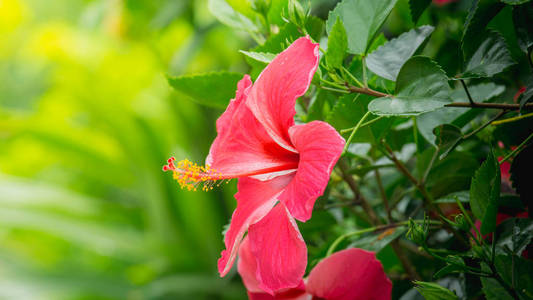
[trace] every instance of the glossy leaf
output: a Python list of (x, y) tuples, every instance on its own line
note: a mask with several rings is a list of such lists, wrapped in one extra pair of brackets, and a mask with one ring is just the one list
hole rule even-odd
[(458, 76), (462, 78), (467, 78), (490, 77), (503, 71), (507, 68), (515, 63), (511, 56), (506, 43), (502, 36), (498, 32), (492, 31), (487, 34), (485, 39), (479, 44), (479, 46), (468, 58), (464, 73)]
[(506, 220), (500, 224), (496, 232), (497, 240), (497, 249), (502, 249), (501, 252), (509, 251), (516, 255), (521, 255), (525, 248), (530, 244), (533, 237), (533, 220), (526, 218), (511, 218)]
[(368, 55), (366, 62), (369, 69), (376, 74), (391, 81), (395, 81), (401, 68), (408, 59), (415, 54), (415, 53), (433, 31), (434, 27), (426, 25), (411, 30), (405, 33), (381, 46), (376, 50)]
[(337, 18), (334, 25), (329, 33), (328, 42), (328, 48), (325, 56), (326, 60), (328, 66), (332, 68), (337, 68), (341, 67), (343, 62), (348, 45), (345, 28), (340, 18)]
[(379, 115), (410, 116), (417, 115), (424, 112), (432, 111), (443, 106), (450, 101), (449, 95), (450, 91), (448, 84), (447, 77), (442, 69), (433, 61), (429, 58), (420, 56), (415, 56), (407, 61), (402, 68), (398, 76), (395, 95), (391, 98), (387, 97), (379, 98), (372, 101), (369, 105), (369, 110), (373, 113)]
[(361, 0), (343, 0), (336, 6), (334, 10), (329, 13), (328, 19), (326, 24), (327, 32), (330, 33), (337, 18), (341, 19), (346, 29), (348, 44), (348, 52), (355, 54), (362, 54), (367, 53), (369, 46), (394, 6), (397, 0), (375, 0), (371, 1)]
[(427, 282), (415, 281), (415, 287), (426, 300), (458, 300), (458, 297), (451, 291), (443, 287), (436, 283)]
[(238, 81), (244, 76), (238, 73), (222, 72), (210, 73), (195, 75), (188, 75), (173, 77), (168, 77), (169, 84), (175, 89), (181, 93), (188, 96), (194, 101), (200, 104), (217, 108), (225, 108), (229, 102), (235, 95), (236, 86)]
[(491, 150), (488, 157), (482, 164), (480, 168), (476, 171), (471, 183), (470, 192), (470, 205), (473, 213), (476, 218), (481, 221), (481, 233), (486, 234), (493, 232), (496, 226), (496, 216), (498, 208), (498, 202), (500, 191), (500, 171), (498, 163)]

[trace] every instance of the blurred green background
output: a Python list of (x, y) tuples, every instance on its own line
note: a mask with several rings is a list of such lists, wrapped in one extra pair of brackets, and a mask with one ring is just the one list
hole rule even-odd
[(215, 134), (215, 120), (220, 112), (200, 107), (174, 92), (167, 82), (166, 75), (225, 69), (244, 72), (246, 68), (243, 57), (237, 50), (247, 47), (250, 41), (217, 22), (207, 9), (207, 1), (163, 0), (0, 0), (0, 299), (245, 299), (245, 292), (235, 272), (223, 279), (218, 277), (216, 262), (223, 245), (221, 231), (230, 218), (234, 203), (235, 182), (220, 191), (210, 193), (182, 191), (161, 168), (170, 155), (202, 163)]

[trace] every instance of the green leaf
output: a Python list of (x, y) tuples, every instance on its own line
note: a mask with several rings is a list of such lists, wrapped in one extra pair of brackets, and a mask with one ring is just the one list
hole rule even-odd
[(411, 14), (411, 17), (414, 23), (416, 24), (418, 20), (426, 8), (430, 5), (431, 1), (432, 0), (409, 0), (409, 6)]
[(458, 77), (465, 78), (469, 78), (490, 77), (503, 71), (508, 67), (516, 63), (512, 58), (504, 39), (500, 34), (494, 31), (491, 31), (486, 34), (486, 38), (480, 43), (478, 48), (472, 54), (468, 56), (468, 61), (465, 67), (465, 72)]
[[(441, 124), (452, 124), (461, 128), (471, 121), (480, 112), (465, 108), (461, 108), (445, 107), (417, 116), (417, 127), (422, 136), (430, 143), (435, 145), (435, 136), (432, 129)], [(473, 100), (477, 102), (484, 102), (503, 93), (505, 91), (505, 87), (501, 85), (497, 85), (493, 83), (482, 83), (468, 88)], [(452, 91), (450, 98), (455, 102), (469, 102), (466, 93), (462, 87)]]
[(168, 79), (170, 85), (179, 92), (189, 97), (194, 101), (203, 105), (218, 108), (225, 108), (228, 104), (230, 99), (234, 97), (238, 81), (242, 79), (243, 75), (238, 73), (224, 72), (219, 72), (215, 73), (210, 73), (195, 75), (188, 75), (173, 77), (169, 76)]
[(459, 273), (463, 272), (467, 269), (465, 264), (462, 258), (455, 256), (450, 255), (446, 257), (446, 259), (447, 265), (435, 273), (433, 276), (434, 279), (438, 279), (443, 277), (451, 273)]
[(480, 45), (486, 32), (486, 27), (491, 20), (496, 16), (505, 5), (497, 0), (474, 0), (466, 20), (464, 27), (465, 28), (461, 42), (461, 47), (465, 57), (470, 57)]
[[(327, 116), (325, 120), (338, 130), (354, 127), (367, 111), (367, 107), (371, 97), (366, 95), (359, 94), (354, 96), (354, 95), (347, 94), (339, 99), (333, 108)], [(355, 135), (352, 141), (353, 143), (362, 142), (368, 142), (373, 143), (380, 139), (388, 130), (393, 122), (393, 118), (384, 118), (371, 124), (360, 128)], [(349, 133), (345, 133), (345, 137), (349, 135)]]
[(514, 300), (514, 299), (500, 283), (495, 279), (491, 278), (482, 277), (480, 278), (482, 285), (482, 289), (485, 296), (487, 300)]
[(268, 64), (269, 63), (275, 58), (276, 54), (271, 53), (257, 52), (252, 52), (241, 50), (239, 50), (239, 51), (248, 57), (253, 59), (256, 61)]
[(380, 115), (411, 116), (434, 110), (441, 107), (450, 102), (449, 94), (450, 90), (447, 77), (443, 70), (433, 61), (429, 57), (415, 56), (408, 60), (401, 69), (398, 75), (395, 94), (392, 98), (384, 97), (373, 100), (369, 105), (369, 109), (372, 113)]
[(521, 300), (528, 300), (533, 298), (533, 276), (531, 276), (531, 272), (533, 269), (533, 262), (516, 255), (496, 255), (494, 262), (497, 272), (508, 285), (514, 288)]
[(327, 52), (325, 56), (327, 64), (330, 68), (337, 68), (341, 67), (343, 62), (348, 45), (345, 28), (339, 17), (337, 19), (330, 32), (329, 31), (328, 43), (328, 47)]
[(364, 249), (369, 251), (378, 252), (385, 248), (388, 244), (404, 234), (407, 230), (407, 227), (399, 226), (401, 227), (392, 228), (379, 233), (374, 233), (370, 235), (363, 237), (356, 237), (352, 243), (347, 248), (357, 248)]
[(448, 153), (454, 149), (461, 140), (463, 136), (460, 128), (454, 125), (450, 124), (443, 124), (435, 127), (433, 131), (436, 137), (436, 142), (438, 149), (441, 154), (440, 159), (444, 158)]
[(425, 25), (409, 31), (396, 38), (389, 41), (375, 51), (368, 55), (366, 62), (369, 69), (376, 74), (384, 78), (395, 81), (401, 68), (408, 59), (414, 54), (433, 31), (434, 27)]
[(375, 0), (371, 1), (363, 0), (343, 0), (336, 6), (334, 10), (330, 11), (326, 25), (327, 32), (330, 33), (337, 19), (340, 18), (347, 30), (348, 46), (348, 52), (355, 54), (365, 54), (374, 38), (394, 6), (397, 0)]
[(450, 290), (443, 287), (436, 283), (427, 282), (415, 281), (415, 287), (426, 300), (458, 300), (458, 297)]
[(222, 23), (233, 28), (242, 30), (250, 32), (256, 32), (260, 29), (247, 17), (239, 12), (235, 10), (224, 0), (208, 0), (208, 8), (211, 13)]
[(529, 2), (531, 0), (500, 0), (503, 2), (510, 5), (518, 5)]
[[(496, 232), (497, 240), (497, 249), (510, 250), (513, 254), (517, 255), (521, 255), (524, 250), (530, 243), (533, 238), (533, 220), (526, 218), (511, 218), (506, 220), (499, 225)], [(506, 252), (500, 251), (502, 253)]]
[(498, 163), (494, 156), (493, 152), (491, 151), (488, 157), (482, 164), (480, 168), (476, 171), (471, 183), (470, 194), (470, 205), (473, 213), (476, 218), (481, 221), (481, 233), (486, 234), (493, 232), (496, 226), (496, 218), (498, 207), (498, 202), (500, 191), (500, 171)]
[(522, 5), (513, 7), (513, 13), (512, 11), (514, 25), (518, 41), (520, 48), (523, 52), (527, 54), (531, 46), (533, 46), (533, 29), (531, 25), (533, 22), (533, 3), (527, 3)]
[(427, 186), (430, 193), (436, 198), (438, 198), (456, 191), (462, 191), (468, 189), (473, 176), (479, 165), (478, 160), (471, 154), (467, 152), (461, 152), (457, 151), (451, 153), (443, 159), (436, 162), (427, 179)]
[(461, 202), (469, 202), (469, 191), (460, 191), (452, 193), (451, 193), (444, 196), (436, 200), (435, 199), (435, 203), (456, 203), (456, 200), (459, 200)]

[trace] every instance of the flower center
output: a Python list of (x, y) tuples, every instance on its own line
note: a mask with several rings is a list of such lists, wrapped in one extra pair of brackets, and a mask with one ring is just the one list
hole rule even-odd
[(163, 171), (173, 171), (173, 177), (179, 184), (182, 189), (186, 189), (189, 191), (196, 191), (200, 185), (203, 191), (207, 191), (212, 190), (214, 186), (220, 186), (224, 181), (229, 182), (229, 178), (224, 177), (222, 174), (213, 169), (208, 165), (204, 166), (200, 166), (186, 159), (180, 161), (175, 164), (175, 158), (173, 156), (167, 160), (168, 164), (163, 166)]

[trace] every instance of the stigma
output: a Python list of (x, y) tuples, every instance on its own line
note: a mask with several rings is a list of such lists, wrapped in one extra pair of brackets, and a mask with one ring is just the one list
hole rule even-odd
[(181, 188), (190, 191), (197, 191), (199, 187), (204, 191), (212, 190), (216, 186), (220, 186), (224, 181), (229, 182), (229, 179), (225, 178), (222, 174), (213, 169), (209, 165), (201, 166), (186, 159), (180, 161), (175, 164), (175, 158), (173, 156), (167, 160), (167, 164), (163, 166), (163, 171), (173, 171), (173, 177), (179, 184)]

